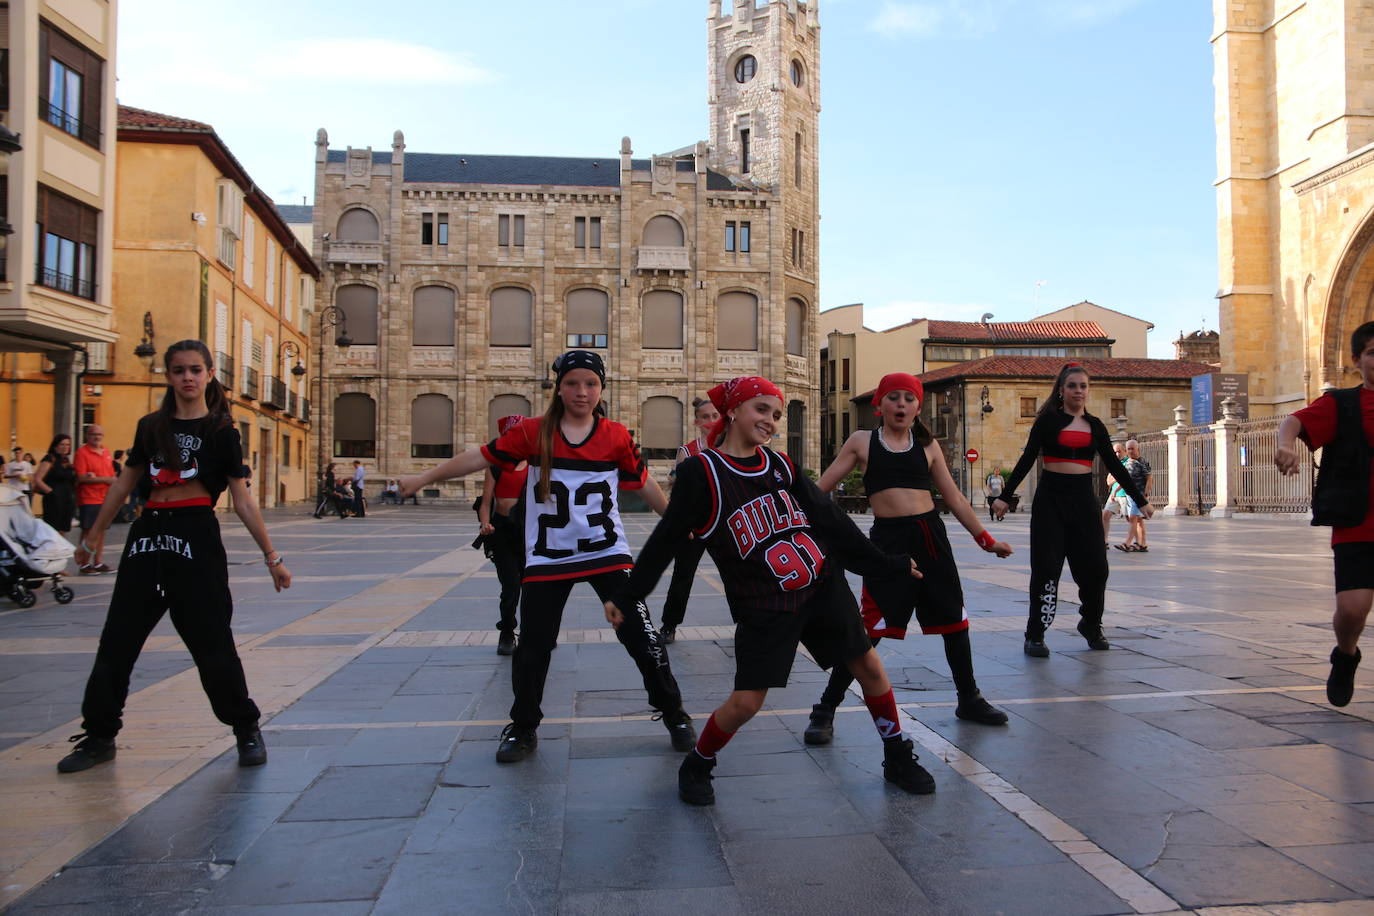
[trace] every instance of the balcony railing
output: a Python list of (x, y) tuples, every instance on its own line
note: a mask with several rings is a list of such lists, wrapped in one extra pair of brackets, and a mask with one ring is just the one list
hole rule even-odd
[(382, 264), (384, 261), (381, 241), (374, 241), (335, 240), (328, 243), (326, 251), (326, 261), (331, 264)]
[(224, 264), (232, 270), (236, 269), (236, 262), (237, 238), (232, 229), (220, 226), (219, 233), (217, 257), (220, 262)]
[(243, 385), (240, 393), (243, 398), (251, 400), (257, 398), (259, 393), (259, 371), (251, 366), (245, 367)]
[(263, 406), (281, 409), (287, 405), (286, 387), (284, 382), (277, 378), (269, 378), (264, 381), (262, 402)]
[(285, 415), (293, 417), (297, 415), (299, 398), (295, 392), (287, 391), (286, 402), (284, 411)]
[(216, 368), (216, 375), (222, 386), (228, 390), (234, 390), (234, 360), (232, 356), (217, 350), (214, 355)]
[(302, 422), (310, 423), (311, 418), (310, 401), (306, 398), (301, 398), (300, 403), (298, 417)]
[(98, 125), (81, 120), (77, 115), (68, 112), (40, 96), (40, 113), (46, 113), (44, 118), (47, 122), (93, 147), (100, 148), (102, 134)]
[(79, 277), (46, 268), (39, 268), (37, 283), (42, 286), (68, 293), (86, 299), (95, 300), (96, 285), (92, 279)]
[(680, 246), (639, 246), (636, 266), (636, 270), (681, 270), (685, 271), (690, 270), (690, 262), (688, 248)]

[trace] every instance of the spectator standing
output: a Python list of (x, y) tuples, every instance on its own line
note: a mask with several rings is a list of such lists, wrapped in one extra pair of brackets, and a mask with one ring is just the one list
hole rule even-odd
[(364, 516), (363, 499), (363, 489), (365, 482), (365, 470), (359, 460), (353, 460), (354, 467), (352, 479), (353, 495), (353, 509), (354, 515), (360, 517)]
[[(1113, 518), (1124, 514), (1124, 509), (1120, 500), (1123, 494), (1119, 483), (1113, 479), (1109, 482), (1107, 496), (1102, 508), (1102, 519), (1104, 539), (1104, 548), (1110, 546), (1110, 526)], [(1126, 457), (1124, 445), (1119, 442), (1113, 444), (1113, 450), (1118, 460), (1124, 461)]]
[[(1137, 440), (1131, 439), (1126, 442), (1127, 470), (1137, 490), (1148, 500), (1150, 496), (1152, 477), (1152, 466), (1142, 456), (1140, 446)], [(1132, 501), (1128, 518), (1132, 526), (1133, 550), (1140, 552), (1147, 552), (1145, 516)]]
[(995, 520), (995, 513), (992, 507), (994, 501), (1001, 497), (1005, 482), (1001, 472), (1001, 468), (997, 466), (987, 478), (985, 484), (985, 492), (988, 508), (989, 520)]
[(42, 515), (44, 522), (63, 534), (70, 532), (75, 511), (76, 499), (75, 491), (76, 475), (71, 459), (72, 441), (70, 435), (58, 434), (53, 440), (34, 474), (33, 482), (35, 490), (43, 496)]
[(32, 494), (32, 480), (35, 469), (31, 461), (25, 459), (25, 455), (20, 447), (15, 447), (13, 451), (13, 459), (5, 465), (3, 474), (6, 482), (24, 494), (26, 501), (31, 504)]
[(85, 428), (84, 443), (77, 451), (73, 459), (76, 476), (76, 499), (81, 538), (75, 555), (80, 574), (92, 574), (112, 572), (112, 568), (103, 562), (100, 549), (92, 554), (82, 546), (94, 525), (109, 488), (116, 480), (113, 457), (110, 451), (103, 446), (104, 432), (99, 425), (91, 424)]

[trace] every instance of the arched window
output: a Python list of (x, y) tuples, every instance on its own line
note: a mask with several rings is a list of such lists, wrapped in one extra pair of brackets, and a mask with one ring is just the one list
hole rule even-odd
[(352, 343), (360, 345), (376, 345), (378, 341), (378, 292), (376, 288), (360, 284), (347, 284), (337, 288), (335, 295), (335, 303), (345, 315), (347, 332), (352, 339)]
[(758, 350), (758, 299), (754, 294), (742, 292), (727, 292), (720, 296), (717, 303), (717, 350)]
[(683, 405), (677, 398), (665, 396), (656, 396), (645, 400), (642, 409), (641, 453), (644, 458), (674, 458), (683, 436)]
[(799, 88), (804, 88), (805, 78), (805, 73), (803, 65), (800, 60), (793, 58), (790, 64), (790, 77), (793, 85)]
[(794, 400), (788, 403), (787, 412), (787, 454), (793, 459), (794, 463), (801, 464), (805, 459), (804, 445), (805, 441), (805, 406), (803, 402)]
[(376, 458), (376, 404), (369, 395), (361, 393), (347, 393), (337, 396), (334, 403), (334, 456), (346, 458)]
[(650, 219), (645, 225), (641, 245), (655, 247), (685, 247), (685, 234), (681, 223), (671, 216), (659, 215)]
[(791, 355), (803, 356), (806, 336), (805, 331), (805, 325), (806, 307), (801, 300), (794, 298), (789, 298), (785, 306), (786, 332), (786, 352)]
[(344, 211), (339, 219), (336, 234), (336, 240), (357, 241), (378, 241), (380, 237), (378, 221), (374, 215), (366, 209), (356, 207)]
[(490, 346), (531, 347), (533, 296), (528, 290), (517, 287), (500, 287), (492, 291), (490, 297)]
[(647, 348), (670, 349), (682, 350), (683, 346), (683, 297), (679, 292), (668, 290), (653, 290), (646, 293), (643, 299), (641, 317), (642, 347)]
[(440, 346), (451, 347), (455, 345), (455, 309), (456, 297), (453, 290), (443, 286), (424, 286), (416, 289), (413, 298), (413, 311), (412, 330), (414, 346)]
[(607, 347), (609, 300), (607, 294), (600, 289), (573, 289), (567, 294), (566, 341), (567, 347), (582, 347), (603, 348)]
[(488, 438), (494, 438), (498, 435), (497, 422), (501, 417), (516, 415), (528, 417), (533, 415), (531, 403), (524, 397), (512, 394), (504, 394), (493, 398), (489, 405), (488, 412)]
[(411, 458), (449, 458), (453, 456), (453, 403), (447, 396), (440, 394), (425, 394), (417, 397), (412, 404), (411, 433)]

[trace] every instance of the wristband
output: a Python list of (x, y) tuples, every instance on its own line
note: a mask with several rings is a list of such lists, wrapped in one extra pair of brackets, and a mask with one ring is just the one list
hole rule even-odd
[(281, 565), (284, 561), (284, 557), (280, 552), (274, 551), (275, 556), (275, 560), (269, 556), (265, 557), (264, 562), (269, 568)]
[(995, 549), (996, 539), (985, 528), (973, 537), (975, 541), (985, 551), (991, 552)]

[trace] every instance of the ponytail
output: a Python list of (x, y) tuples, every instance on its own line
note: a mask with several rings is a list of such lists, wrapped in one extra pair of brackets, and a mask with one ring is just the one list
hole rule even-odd
[(539, 459), (540, 474), (536, 489), (536, 500), (541, 503), (547, 502), (549, 496), (552, 465), (552, 455), (554, 448), (554, 436), (565, 413), (565, 407), (556, 390), (552, 397), (548, 408), (543, 416), (539, 431)]

